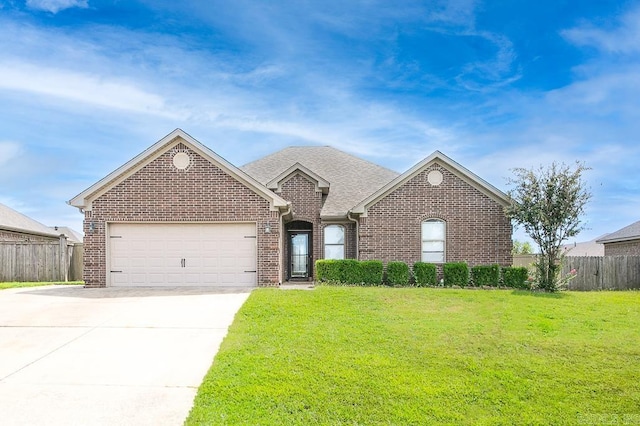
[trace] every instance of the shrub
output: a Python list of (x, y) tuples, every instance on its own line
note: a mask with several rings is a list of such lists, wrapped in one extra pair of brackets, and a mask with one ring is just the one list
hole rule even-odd
[(467, 285), (469, 280), (469, 270), (468, 265), (464, 262), (452, 262), (448, 263), (445, 263), (443, 267), (444, 285), (449, 286), (457, 285), (463, 287)]
[(382, 261), (372, 260), (365, 261), (361, 261), (360, 266), (362, 277), (362, 282), (366, 285), (379, 285), (382, 283), (383, 271), (383, 265)]
[(409, 272), (409, 268), (407, 264), (403, 262), (392, 261), (387, 264), (386, 275), (388, 284), (391, 285), (408, 286), (410, 276)]
[(496, 265), (481, 265), (475, 266), (471, 268), (471, 275), (473, 284), (478, 287), (483, 286), (491, 286), (496, 287), (499, 285), (500, 275), (500, 269), (499, 265), (495, 264)]
[(316, 279), (321, 282), (340, 282), (340, 266), (336, 260), (328, 259), (322, 259), (316, 261)]
[(413, 272), (415, 280), (417, 286), (433, 286), (437, 285), (437, 269), (435, 264), (433, 264), (422, 262), (416, 262), (413, 266)]
[(343, 259), (339, 260), (329, 259), (316, 260), (316, 278), (319, 282), (323, 282), (336, 284), (367, 285), (380, 285), (382, 282), (382, 276), (383, 266), (382, 262), (373, 260), (360, 262), (354, 259)]
[(360, 264), (361, 263), (354, 259), (343, 259), (337, 261), (339, 265), (340, 275), (340, 282), (347, 284), (360, 284), (363, 282), (361, 269)]
[(529, 289), (530, 285), (528, 281), (528, 271), (526, 267), (503, 267), (502, 269), (503, 283), (505, 287), (517, 288), (522, 289)]

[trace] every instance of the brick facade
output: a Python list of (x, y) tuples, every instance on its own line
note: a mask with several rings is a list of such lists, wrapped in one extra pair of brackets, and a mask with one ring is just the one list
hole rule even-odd
[[(210, 162), (182, 144), (178, 144), (93, 201), (91, 210), (85, 212), (84, 230), (85, 236), (84, 253), (85, 259), (84, 278), (86, 287), (106, 286), (106, 256), (105, 223), (113, 222), (257, 222), (257, 247), (258, 269), (257, 281), (259, 285), (275, 285), (279, 282), (280, 264), (279, 258), (280, 224), (278, 213), (270, 210), (269, 202)], [(173, 165), (172, 158), (177, 151), (186, 152), (191, 157), (191, 165), (185, 170), (178, 170)], [(266, 224), (270, 226), (270, 233), (264, 233)]]
[(637, 241), (632, 241), (612, 243), (604, 243), (604, 252), (605, 256), (640, 256), (640, 240), (635, 240)]
[[(446, 222), (446, 262), (464, 261), (471, 265), (499, 263), (506, 266), (511, 264), (511, 224), (504, 214), (502, 204), (456, 174), (459, 170), (454, 166), (434, 162), (384, 197), (368, 207), (366, 215), (358, 218), (357, 224), (343, 215), (321, 220), (321, 211), (328, 196), (319, 189), (314, 179), (299, 169), (281, 181), (273, 199), (259, 188), (231, 176), (215, 164), (223, 164), (222, 160), (199, 155), (198, 142), (188, 142), (189, 136), (184, 136), (161, 152), (147, 165), (130, 169), (127, 179), (104, 184), (104, 193), (96, 192), (76, 197), (74, 205), (85, 209), (84, 280), (87, 287), (99, 287), (107, 285), (107, 238), (108, 224), (118, 222), (153, 223), (202, 223), (251, 222), (257, 226), (257, 285), (275, 285), (290, 276), (289, 241), (291, 231), (309, 229), (312, 241), (310, 279), (314, 277), (314, 261), (324, 258), (324, 230), (327, 225), (340, 224), (345, 228), (345, 258), (374, 259), (386, 262), (400, 260), (411, 265), (421, 259), (421, 223), (427, 219), (440, 219)], [(191, 158), (186, 169), (175, 168), (172, 157), (179, 152), (185, 153)], [(443, 182), (435, 186), (428, 182), (427, 174), (435, 169), (443, 174)], [(279, 214), (290, 211), (284, 224)], [(272, 200), (281, 210), (272, 212)]]
[[(390, 261), (404, 261), (410, 265), (421, 260), (421, 222), (427, 219), (440, 219), (446, 222), (445, 262), (466, 261), (470, 266), (497, 263), (504, 266), (511, 266), (512, 227), (504, 213), (502, 205), (443, 167), (433, 164), (373, 205), (368, 210), (367, 217), (361, 218), (359, 248), (361, 260), (376, 259), (386, 263)], [(442, 184), (435, 186), (427, 182), (427, 174), (432, 170), (439, 170), (443, 176)]]
[[(283, 182), (280, 187), (279, 195), (284, 199), (291, 202), (292, 214), (292, 221), (304, 221), (310, 224), (312, 231), (311, 237), (312, 247), (311, 270), (311, 276), (313, 276), (314, 266), (315, 260), (322, 258), (322, 240), (320, 232), (320, 213), (323, 201), (322, 192), (316, 190), (316, 184), (307, 177), (301, 173), (297, 172)], [(284, 251), (282, 259), (286, 280), (290, 275), (289, 248), (289, 234), (285, 232)]]

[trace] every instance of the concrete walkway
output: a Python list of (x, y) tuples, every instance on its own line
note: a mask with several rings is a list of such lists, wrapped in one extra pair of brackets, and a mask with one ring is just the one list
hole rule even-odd
[(176, 289), (86, 289), (79, 287), (51, 286), (0, 291), (0, 424), (5, 425), (182, 425), (192, 405), (194, 397), (237, 311), (249, 295), (250, 290)]

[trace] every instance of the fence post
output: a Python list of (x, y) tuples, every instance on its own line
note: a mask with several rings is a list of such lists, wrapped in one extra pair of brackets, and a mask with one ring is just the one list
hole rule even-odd
[(60, 279), (63, 279), (66, 283), (68, 280), (68, 262), (67, 239), (64, 234), (60, 234), (59, 246), (60, 272)]

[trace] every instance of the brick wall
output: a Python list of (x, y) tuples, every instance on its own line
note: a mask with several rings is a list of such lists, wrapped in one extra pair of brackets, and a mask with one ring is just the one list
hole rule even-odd
[(608, 243), (604, 244), (604, 252), (605, 256), (640, 256), (640, 239), (635, 241), (624, 242), (614, 243)]
[[(291, 202), (293, 220), (310, 222), (312, 229), (312, 276), (314, 269), (314, 264), (315, 260), (322, 258), (322, 237), (320, 231), (320, 213), (323, 203), (322, 192), (316, 192), (316, 184), (300, 173), (295, 173), (294, 175), (281, 184), (279, 195), (284, 199)], [(286, 234), (285, 247), (282, 260), (285, 271), (285, 278), (289, 276), (289, 272), (290, 266), (288, 256), (288, 242), (289, 236)]]
[[(106, 282), (106, 261), (105, 222), (161, 222), (165, 221), (204, 222), (239, 222), (248, 221), (257, 222), (257, 244), (258, 272), (257, 281), (259, 285), (276, 285), (279, 281), (279, 213), (270, 211), (269, 202), (181, 143), (93, 201), (92, 210), (85, 212), (84, 279), (87, 286), (104, 286)], [(191, 158), (191, 165), (185, 170), (178, 170), (173, 166), (172, 157), (178, 151), (187, 152)], [(268, 234), (263, 231), (268, 223), (272, 231)]]
[[(417, 175), (374, 205), (369, 208), (367, 217), (361, 218), (360, 229), (360, 259), (377, 259), (386, 262), (397, 260), (404, 261), (410, 265), (421, 260), (421, 222), (427, 219), (436, 218), (446, 221), (446, 262), (465, 261), (470, 265), (498, 263), (505, 266), (511, 266), (511, 241), (512, 229), (509, 221), (504, 214), (501, 205), (441, 166), (435, 164)], [(427, 182), (427, 174), (432, 170), (439, 170), (443, 175), (443, 181), (440, 185), (434, 186)]]
[(49, 237), (16, 232), (12, 231), (4, 230), (0, 230), (0, 241), (17, 241), (21, 242), (23, 241), (44, 242), (48, 242), (59, 243), (59, 237)]

